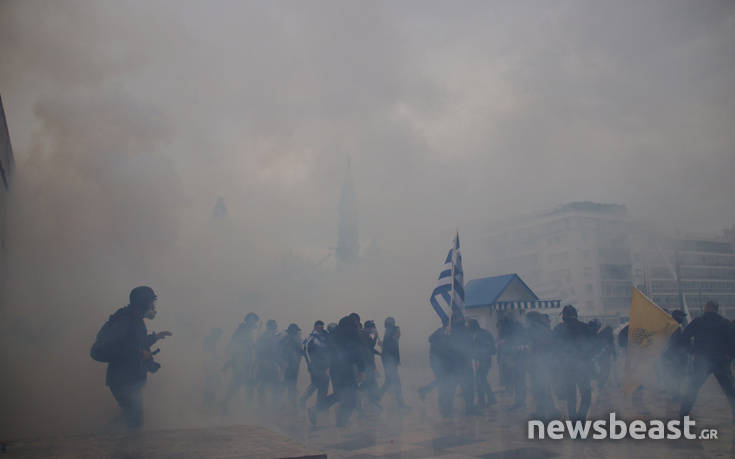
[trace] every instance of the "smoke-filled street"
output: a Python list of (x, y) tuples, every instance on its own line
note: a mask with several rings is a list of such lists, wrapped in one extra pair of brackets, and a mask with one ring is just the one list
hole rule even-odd
[(732, 457), (735, 413), (735, 129), (735, 3), (726, 0), (390, 1), (3, 0), (0, 8), (0, 456), (17, 457), (486, 457)]

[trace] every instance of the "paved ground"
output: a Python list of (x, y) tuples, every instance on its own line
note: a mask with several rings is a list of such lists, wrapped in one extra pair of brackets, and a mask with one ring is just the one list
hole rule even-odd
[[(672, 458), (735, 457), (735, 435), (727, 401), (712, 378), (704, 388), (693, 413), (698, 428), (715, 427), (720, 430), (719, 440), (629, 440), (551, 440), (533, 441), (527, 439), (526, 424), (530, 414), (508, 410), (511, 401), (508, 395), (498, 392), (499, 404), (479, 416), (441, 420), (437, 414), (435, 394), (424, 403), (412, 398), (413, 411), (403, 414), (390, 411), (391, 402), (385, 401), (386, 413), (368, 411), (361, 416), (355, 416), (350, 426), (341, 429), (335, 428), (333, 415), (323, 415), (317, 428), (311, 427), (302, 411), (291, 412), (283, 410), (270, 415), (260, 410), (247, 410), (225, 419), (218, 419), (222, 426), (203, 429), (185, 429), (142, 432), (136, 435), (112, 434), (82, 435), (10, 442), (7, 451), (7, 458), (173, 458), (296, 457), (324, 453), (331, 459), (410, 458), (502, 458), (535, 459), (560, 457), (635, 458), (667, 457)], [(607, 417), (612, 410), (626, 418), (675, 418), (675, 407), (663, 398), (645, 395), (646, 406), (626, 406), (619, 395), (600, 396), (595, 394), (590, 418)], [(245, 425), (233, 426), (228, 424), (244, 422), (246, 414), (251, 423), (255, 418), (263, 426)]]

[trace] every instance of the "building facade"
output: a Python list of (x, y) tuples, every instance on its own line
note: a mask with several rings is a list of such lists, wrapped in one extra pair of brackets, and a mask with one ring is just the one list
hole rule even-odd
[(634, 237), (635, 284), (658, 305), (667, 309), (688, 309), (692, 317), (701, 314), (704, 304), (709, 301), (719, 302), (721, 314), (729, 318), (735, 318), (735, 251), (725, 232), (722, 236), (710, 235), (693, 235), (673, 236), (654, 231), (647, 231), (643, 237)]
[(10, 191), (10, 182), (14, 167), (14, 159), (1, 96), (0, 98), (0, 254), (4, 255), (7, 247), (7, 229), (8, 207), (8, 194)]
[(587, 202), (576, 202), (563, 205), (551, 211), (527, 217), (513, 223), (504, 229), (486, 236), (484, 249), (488, 255), (488, 266), (495, 266), (504, 271), (516, 272), (525, 279), (538, 295), (547, 298), (558, 298), (577, 307), (581, 316), (612, 317), (627, 315), (632, 292), (632, 266), (630, 244), (630, 223), (625, 206), (613, 204), (599, 204)]
[(11, 179), (14, 168), (14, 161), (10, 138), (1, 97), (0, 98), (0, 304), (4, 304), (3, 293), (6, 290), (5, 285), (7, 269), (8, 231), (9, 197), (11, 186)]
[(523, 277), (538, 295), (547, 298), (560, 298), (562, 302), (575, 305), (582, 316), (614, 320), (628, 318), (633, 284), (645, 293), (658, 305), (669, 310), (688, 308), (692, 316), (698, 315), (706, 301), (717, 300), (724, 316), (735, 319), (735, 253), (733, 249), (732, 230), (726, 230), (720, 235), (677, 235), (668, 228), (657, 227), (648, 222), (631, 219), (624, 205), (574, 202), (560, 206), (552, 211), (530, 216), (511, 223), (501, 230), (485, 235), (483, 250), (488, 257), (484, 264), (506, 272), (516, 272)]

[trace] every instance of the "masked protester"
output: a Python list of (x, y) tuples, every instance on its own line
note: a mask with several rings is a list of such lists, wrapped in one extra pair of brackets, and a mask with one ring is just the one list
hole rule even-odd
[(313, 393), (317, 391), (317, 405), (323, 404), (327, 396), (329, 384), (329, 374), (328, 376), (329, 362), (328, 336), (324, 326), (324, 321), (317, 320), (312, 331), (304, 341), (302, 346), (308, 371), (310, 375), (310, 384), (300, 399), (300, 403), (303, 408), (306, 404), (306, 402)]
[(710, 300), (705, 306), (703, 315), (693, 320), (684, 330), (681, 335), (681, 341), (684, 345), (693, 339), (694, 369), (681, 405), (680, 418), (688, 415), (692, 408), (700, 389), (710, 374), (714, 374), (723, 391), (727, 397), (733, 414), (733, 419), (735, 423), (735, 390), (730, 369), (730, 362), (734, 356), (733, 342), (735, 338), (735, 330), (730, 322), (718, 314), (719, 304)]
[(357, 404), (357, 391), (358, 385), (364, 378), (365, 365), (364, 354), (361, 349), (360, 328), (360, 318), (355, 312), (341, 319), (335, 332), (335, 353), (333, 357), (332, 378), (335, 393), (339, 404), (336, 415), (336, 422), (338, 427), (346, 426)]
[(391, 391), (394, 397), (396, 405), (399, 410), (407, 411), (411, 408), (403, 401), (401, 382), (398, 367), (400, 364), (400, 352), (399, 350), (400, 328), (396, 325), (395, 318), (389, 317), (384, 320), (385, 332), (382, 343), (382, 361), (385, 374), (385, 379), (380, 396), (384, 396), (386, 392)]
[(121, 416), (128, 428), (135, 429), (143, 426), (143, 412), (142, 391), (147, 379), (147, 373), (157, 371), (161, 366), (154, 361), (150, 347), (157, 341), (171, 335), (168, 331), (148, 334), (143, 318), (151, 320), (156, 316), (155, 303), (158, 297), (150, 287), (142, 286), (133, 289), (129, 296), (129, 304), (115, 312), (99, 332), (91, 350), (92, 359), (108, 363), (106, 382), (121, 409)]
[(256, 381), (255, 378), (255, 333), (257, 329), (259, 321), (258, 315), (251, 312), (246, 315), (243, 322), (239, 325), (232, 337), (228, 346), (229, 359), (222, 371), (232, 368), (232, 377), (222, 404), (223, 412), (226, 412), (229, 402), (233, 396), (237, 394), (241, 387), (246, 387), (247, 393), (247, 399), (252, 403)]
[[(590, 381), (592, 370), (592, 355), (594, 351), (594, 337), (591, 326), (578, 320), (576, 308), (570, 305), (563, 307), (562, 316), (563, 322), (554, 329), (554, 335), (555, 349), (558, 354), (557, 359), (562, 398), (566, 401), (570, 420), (584, 420), (590, 407), (591, 401), (591, 386)], [(580, 403), (577, 407), (577, 390), (580, 394)]]

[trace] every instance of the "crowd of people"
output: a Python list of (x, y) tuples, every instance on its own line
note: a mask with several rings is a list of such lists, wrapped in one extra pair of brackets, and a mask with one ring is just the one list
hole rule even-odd
[[(381, 340), (376, 324), (370, 320), (363, 322), (356, 312), (326, 326), (323, 321), (317, 320), (308, 336), (302, 340), (300, 327), (294, 323), (290, 324), (283, 334), (279, 332), (276, 320), (267, 320), (264, 331), (257, 335), (260, 320), (256, 313), (248, 313), (233, 335), (228, 346), (229, 359), (222, 370), (232, 370), (229, 387), (221, 404), (222, 410), (226, 411), (232, 398), (244, 387), (248, 401), (254, 402), (256, 391), (258, 407), (277, 409), (284, 407), (306, 407), (307, 402), (316, 392), (316, 403), (307, 409), (310, 422), (316, 425), (318, 415), (336, 404), (337, 426), (343, 426), (348, 422), (354, 410), (363, 410), (369, 407), (382, 411), (381, 401), (387, 393), (393, 396), (397, 409), (409, 410), (403, 399), (399, 368), (400, 362), (400, 330), (392, 316), (384, 320), (384, 333)], [(311, 383), (302, 395), (298, 396), (297, 381), (302, 358), (305, 362)], [(380, 374), (375, 357), (380, 357), (385, 375), (383, 383), (379, 383)], [(329, 394), (330, 381), (333, 390)]]
[[(599, 320), (581, 321), (573, 305), (563, 307), (560, 323), (553, 328), (551, 317), (536, 310), (520, 314), (497, 314), (497, 338), (474, 319), (456, 315), (429, 336), (429, 362), (435, 379), (417, 390), (422, 401), (436, 388), (440, 416), (452, 417), (458, 388), (463, 399), (464, 415), (476, 415), (497, 402), (489, 377), (494, 355), (498, 365), (499, 383), (514, 400), (509, 410), (525, 409), (530, 384), (531, 418), (552, 420), (564, 417), (557, 406), (564, 406), (569, 420), (586, 420), (591, 405), (593, 381), (599, 392), (618, 384), (613, 372), (617, 352), (627, 346), (627, 327), (618, 333), (617, 345), (612, 327), (601, 327)], [(393, 317), (385, 318), (382, 339), (374, 320), (362, 321), (356, 312), (327, 325), (319, 319), (304, 339), (299, 326), (293, 322), (281, 333), (275, 320), (267, 319), (263, 331), (258, 314), (248, 313), (230, 338), (225, 366), (205, 370), (205, 404), (226, 413), (233, 398), (244, 389), (246, 399), (261, 410), (303, 409), (313, 425), (335, 405), (336, 426), (346, 426), (354, 412), (383, 411), (382, 402), (387, 393), (393, 398), (392, 408), (406, 413), (399, 370), (401, 331)], [(729, 400), (735, 420), (735, 392), (730, 364), (735, 356), (735, 325), (718, 314), (717, 303), (709, 302), (700, 316), (687, 325), (685, 313), (676, 310), (670, 315), (682, 325), (670, 338), (658, 365), (671, 397), (681, 405), (680, 417), (689, 414), (704, 381), (713, 373)], [(150, 287), (138, 287), (130, 293), (130, 304), (114, 313), (100, 331), (91, 352), (93, 359), (108, 363), (107, 384), (121, 408), (122, 418), (131, 429), (143, 426), (142, 391), (147, 373), (159, 370), (151, 348), (156, 341), (172, 335), (169, 331), (148, 334), (143, 318), (154, 319), (156, 295)], [(205, 339), (204, 348), (213, 363), (223, 331), (215, 327)], [(302, 359), (309, 376), (309, 385), (300, 396), (297, 385)], [(230, 381), (222, 399), (218, 400), (219, 375), (230, 372)], [(382, 375), (376, 359), (381, 360)], [(307, 409), (310, 398), (316, 399)]]

